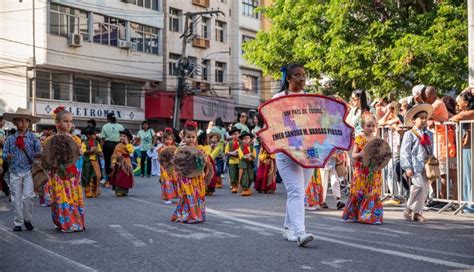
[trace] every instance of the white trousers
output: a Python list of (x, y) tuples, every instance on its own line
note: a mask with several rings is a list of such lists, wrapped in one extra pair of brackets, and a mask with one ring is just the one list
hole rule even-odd
[(321, 179), (322, 179), (323, 193), (323, 202), (327, 201), (326, 200), (327, 193), (329, 180), (331, 181), (331, 186), (333, 194), (333, 196), (336, 201), (341, 198), (340, 185), (340, 181), (336, 171), (335, 167), (333, 168), (324, 168), (320, 169)]
[(10, 173), (10, 184), (12, 199), (12, 206), (14, 213), (14, 222), (15, 226), (22, 226), (25, 220), (31, 222), (33, 209), (34, 199), (33, 199), (35, 195), (31, 172), (26, 173), (17, 173), (19, 174)]
[(285, 219), (284, 227), (294, 230), (294, 234), (305, 233), (305, 211), (304, 207), (305, 191), (306, 186), (310, 180), (313, 173), (314, 169), (306, 169), (300, 166), (290, 158), (284, 154), (278, 152), (276, 159), (276, 165), (287, 192), (286, 214)]
[(428, 190), (430, 186), (428, 181), (424, 175), (425, 174), (416, 174), (411, 178), (412, 184), (410, 190), (410, 194), (409, 198), (407, 202), (407, 208), (418, 214), (422, 214), (424, 205), (427, 198)]

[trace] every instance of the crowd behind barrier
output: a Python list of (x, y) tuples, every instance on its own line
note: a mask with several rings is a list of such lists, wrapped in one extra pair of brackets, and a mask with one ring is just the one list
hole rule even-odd
[[(434, 137), (435, 155), (439, 162), (440, 166), (441, 177), (431, 183), (429, 195), (430, 201), (441, 202), (441, 206), (437, 208), (439, 213), (450, 210), (454, 210), (453, 214), (459, 214), (467, 206), (474, 207), (474, 187), (471, 185), (474, 180), (474, 166), (472, 158), (474, 151), (474, 131), (469, 127), (474, 127), (474, 121), (461, 121), (459, 122), (446, 122), (437, 124), (433, 127)], [(387, 141), (390, 146), (392, 153), (392, 158), (382, 171), (383, 176), (382, 191), (383, 200), (396, 199), (400, 202), (405, 202), (409, 195), (411, 182), (400, 166), (400, 151), (401, 141), (405, 132), (407, 131), (407, 127), (400, 127), (401, 130), (396, 131), (390, 127), (379, 127), (378, 136)], [(348, 167), (348, 180), (351, 180), (352, 172), (352, 168), (349, 162)], [(349, 188), (343, 186), (341, 193), (346, 195), (344, 190)]]

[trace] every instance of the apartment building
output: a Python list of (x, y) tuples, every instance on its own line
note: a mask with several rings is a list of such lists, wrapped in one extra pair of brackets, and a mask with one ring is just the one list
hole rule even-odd
[(46, 127), (54, 124), (51, 114), (56, 106), (63, 105), (71, 111), (74, 116), (76, 127), (83, 127), (88, 119), (95, 118), (101, 126), (108, 112), (115, 112), (119, 122), (132, 129), (138, 129), (141, 122), (145, 120), (144, 101), (144, 86), (163, 86), (163, 53), (164, 19), (163, 4), (161, 0), (84, 0), (80, 1), (64, 0), (36, 1), (30, 0), (14, 1), (0, 1), (0, 87), (2, 111), (13, 111), (18, 107), (27, 107), (33, 110), (37, 116), (42, 117), (39, 127)]

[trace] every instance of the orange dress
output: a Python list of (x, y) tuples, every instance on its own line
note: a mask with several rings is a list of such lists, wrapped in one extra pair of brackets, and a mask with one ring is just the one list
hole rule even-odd
[[(357, 159), (354, 164), (353, 175), (350, 187), (350, 193), (343, 214), (343, 219), (369, 224), (383, 224), (383, 209), (381, 199), (381, 192), (382, 176), (381, 171), (372, 172), (368, 167), (364, 167), (361, 159)], [(361, 150), (363, 150), (368, 141), (362, 134), (355, 137), (355, 144), (357, 144)]]

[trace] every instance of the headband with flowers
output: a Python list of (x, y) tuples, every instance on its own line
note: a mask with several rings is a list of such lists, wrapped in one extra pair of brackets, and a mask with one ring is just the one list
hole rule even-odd
[(61, 105), (57, 107), (56, 108), (53, 112), (52, 114), (53, 118), (55, 118), (57, 114), (61, 112), (66, 110), (64, 106)]
[(194, 127), (196, 130), (198, 126), (197, 122), (191, 120), (187, 120), (185, 123), (184, 127), (186, 128), (187, 127)]

